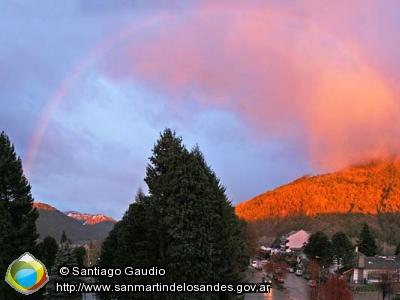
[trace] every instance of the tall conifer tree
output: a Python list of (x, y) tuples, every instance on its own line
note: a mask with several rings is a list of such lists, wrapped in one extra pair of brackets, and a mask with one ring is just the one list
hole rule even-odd
[[(225, 194), (225, 190), (212, 170), (206, 163), (202, 153), (197, 146), (190, 153), (182, 143), (182, 139), (168, 128), (162, 134), (153, 149), (153, 154), (148, 165), (145, 180), (149, 189), (149, 195), (146, 196), (139, 190), (135, 203), (131, 204), (123, 218), (113, 229), (103, 245), (101, 260), (103, 266), (117, 266), (122, 263), (126, 265), (155, 266), (166, 269), (167, 274), (166, 278), (157, 278), (157, 282), (190, 282), (194, 283), (239, 282), (244, 260), (244, 243), (242, 237), (242, 226), (235, 214), (233, 207)], [(124, 294), (116, 295), (118, 299), (183, 299), (187, 300), (198, 299), (236, 299), (236, 295), (202, 293), (169, 293), (165, 294), (145, 294), (141, 296)], [(140, 282), (140, 278), (129, 278), (129, 283)], [(145, 278), (144, 282), (149, 282), (152, 278)]]
[(55, 260), (58, 250), (59, 247), (56, 240), (52, 237), (50, 236), (46, 236), (43, 241), (43, 242), (38, 245), (38, 251), (39, 257), (41, 260), (46, 266), (50, 274), (52, 272), (50, 272), (54, 264)]
[[(209, 247), (212, 266), (206, 270), (214, 276), (209, 278), (211, 283), (213, 278), (217, 278), (217, 281), (227, 283), (237, 283), (243, 280), (241, 275), (248, 263), (248, 259), (244, 239), (245, 221), (240, 221), (234, 212), (234, 208), (226, 195), (226, 188), (221, 184), (219, 179), (211, 168), (206, 162), (205, 159), (197, 145), (190, 153), (195, 157), (202, 167), (206, 174), (208, 179), (208, 188), (204, 189), (205, 193), (204, 199), (209, 199), (204, 202), (208, 206), (206, 223), (207, 235), (211, 247)], [(224, 293), (219, 295), (217, 299), (236, 299), (237, 294), (230, 294)]]
[(352, 267), (353, 262), (354, 250), (354, 246), (348, 236), (343, 232), (336, 232), (332, 237), (332, 256), (338, 260), (338, 264), (340, 263), (344, 266), (349, 268)]
[(46, 286), (48, 293), (45, 299), (81, 299), (82, 295), (79, 293), (56, 293), (55, 286), (56, 282), (60, 284), (66, 283), (73, 284), (78, 284), (80, 279), (71, 276), (67, 277), (61, 277), (58, 272), (59, 266), (72, 266), (77, 264), (76, 260), (72, 252), (72, 250), (68, 241), (60, 244), (55, 260), (54, 265), (51, 270), (52, 276), (49, 282)]
[[(101, 253), (100, 264), (103, 267), (114, 268), (119, 267), (132, 266), (136, 268), (144, 268), (157, 265), (154, 262), (154, 254), (148, 251), (151, 247), (151, 241), (148, 237), (148, 229), (147, 231), (148, 222), (146, 214), (146, 207), (144, 204), (146, 197), (140, 188), (134, 203), (131, 204), (121, 220), (116, 224), (103, 245)], [(110, 283), (114, 282), (130, 284), (161, 282), (163, 278), (149, 277), (133, 277), (103, 278), (98, 278), (101, 283)], [(144, 294), (140, 293), (124, 294), (120, 293), (112, 296), (119, 299), (160, 299), (156, 295), (148, 293)], [(112, 295), (99, 295), (98, 299), (108, 299)]]
[[(26, 178), (23, 173), (22, 163), (21, 159), (17, 156), (14, 147), (9, 138), (3, 131), (0, 135), (0, 227), (2, 236), (0, 239), (0, 274), (5, 274), (9, 264), (26, 252), (34, 253), (37, 237), (36, 226), (35, 222), (38, 217), (38, 212), (33, 206), (33, 198), (31, 194), (31, 188)], [(22, 299), (24, 295), (17, 295), (18, 293), (6, 284), (4, 280), (0, 280), (0, 288), (1, 298), (8, 299)], [(33, 296), (27, 296), (33, 299)]]
[[(116, 268), (120, 265), (117, 257), (119, 257), (119, 251), (120, 243), (119, 238), (120, 232), (123, 226), (122, 221), (118, 221), (114, 226), (107, 237), (102, 245), (100, 259), (100, 267), (105, 268)], [(122, 294), (114, 294), (112, 293), (108, 294), (104, 294), (100, 293), (96, 295), (97, 299), (105, 300), (112, 299), (121, 299)], [(104, 284), (111, 283), (115, 281), (113, 278), (103, 277), (96, 278), (99, 283)]]
[(370, 226), (366, 223), (364, 223), (360, 232), (358, 236), (357, 243), (358, 248), (359, 252), (360, 252), (367, 256), (374, 256), (379, 253), (378, 252), (378, 248), (375, 239), (375, 237)]
[(153, 154), (147, 167), (145, 181), (147, 183), (150, 195), (147, 201), (147, 212), (149, 220), (149, 237), (153, 242), (151, 251), (156, 252), (156, 263), (161, 267), (166, 267), (168, 262), (166, 257), (168, 246), (170, 239), (168, 229), (165, 225), (167, 214), (167, 200), (176, 195), (180, 192), (181, 181), (181, 176), (183, 172), (182, 164), (187, 160), (187, 151), (182, 143), (182, 139), (169, 129), (166, 129), (160, 137), (153, 149)]

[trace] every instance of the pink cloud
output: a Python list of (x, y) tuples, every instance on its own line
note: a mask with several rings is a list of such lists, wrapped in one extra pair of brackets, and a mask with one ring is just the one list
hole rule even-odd
[[(384, 155), (396, 155), (400, 153), (400, 123), (397, 116), (399, 109), (399, 90), (394, 84), (399, 74), (388, 66), (388, 60), (379, 60), (380, 51), (399, 49), (390, 35), (382, 36), (375, 28), (381, 26), (382, 18), (386, 18), (384, 24), (397, 35), (395, 19), (384, 15), (379, 1), (333, 1), (329, 3), (302, 1), (284, 5), (280, 2), (266, 5), (259, 2), (245, 5), (243, 1), (211, 1), (187, 14), (184, 19), (178, 15), (161, 19), (160, 29), (154, 38), (140, 44), (132, 44), (128, 50), (128, 56), (133, 77), (152, 83), (160, 89), (169, 92), (175, 99), (182, 99), (188, 90), (201, 103), (212, 106), (216, 105), (239, 112), (262, 138), (298, 138), (306, 149), (311, 162), (318, 168), (335, 168)], [(388, 46), (380, 48), (374, 47), (377, 36)], [(387, 12), (394, 10), (395, 2), (388, 2)]]

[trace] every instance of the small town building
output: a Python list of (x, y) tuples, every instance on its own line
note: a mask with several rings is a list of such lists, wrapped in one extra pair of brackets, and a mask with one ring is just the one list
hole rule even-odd
[(303, 230), (299, 230), (297, 231), (293, 231), (285, 235), (280, 238), (280, 246), (281, 252), (291, 253), (293, 252), (300, 251), (308, 241), (310, 234), (307, 232)]
[(366, 256), (360, 252), (357, 251), (355, 254), (355, 263), (353, 272), (350, 278), (350, 283), (358, 283), (369, 284), (378, 283), (381, 279), (383, 274), (389, 274), (394, 282), (399, 282), (400, 266), (400, 261), (398, 258), (380, 257), (372, 257)]

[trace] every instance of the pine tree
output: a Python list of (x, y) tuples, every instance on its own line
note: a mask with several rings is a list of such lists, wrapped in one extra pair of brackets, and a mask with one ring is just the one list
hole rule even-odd
[[(234, 208), (226, 195), (226, 188), (220, 184), (220, 181), (213, 170), (207, 164), (203, 155), (197, 145), (191, 153), (200, 163), (208, 178), (208, 189), (204, 189), (208, 205), (207, 218), (206, 222), (208, 230), (206, 236), (212, 241), (211, 254), (208, 255), (213, 258), (211, 262), (212, 266), (209, 269), (209, 273), (214, 274), (210, 282), (215, 279), (220, 282), (235, 283), (242, 281), (241, 274), (247, 266), (248, 262), (248, 257), (246, 252), (245, 237), (244, 238), (246, 223), (244, 220), (239, 220), (234, 211)], [(219, 295), (219, 299), (236, 299), (236, 295), (232, 295), (224, 293)]]
[(337, 259), (339, 264), (341, 262), (345, 267), (349, 267), (349, 269), (352, 265), (354, 253), (354, 246), (348, 236), (343, 232), (336, 232), (332, 237), (332, 253), (333, 257)]
[(55, 259), (54, 265), (51, 270), (52, 275), (49, 282), (46, 286), (48, 293), (45, 299), (80, 299), (82, 298), (81, 294), (77, 293), (70, 294), (68, 293), (56, 293), (55, 286), (56, 282), (61, 283), (65, 283), (76, 284), (80, 281), (75, 277), (70, 276), (68, 277), (61, 277), (58, 272), (60, 266), (69, 266), (76, 265), (77, 263), (68, 242), (63, 242), (60, 246)]
[(59, 248), (57, 242), (54, 238), (50, 236), (46, 236), (41, 244), (38, 245), (39, 250), (39, 256), (41, 260), (45, 265), (50, 274), (51, 274), (51, 270), (54, 264), (57, 253)]
[(117, 265), (116, 254), (120, 246), (118, 242), (118, 236), (123, 225), (121, 221), (120, 221), (115, 224), (113, 228), (110, 232), (102, 245), (100, 259), (100, 265), (103, 267), (112, 267)]
[[(10, 213), (4, 208), (3, 201), (0, 201), (0, 233), (1, 231), (0, 238), (0, 270), (1, 274), (5, 274), (8, 266), (12, 261), (10, 257), (12, 250), (9, 246), (9, 237), (11, 233), (12, 228), (11, 227)], [(0, 295), (5, 295), (7, 290), (9, 290), (4, 281), (0, 282)]]
[[(148, 249), (151, 248), (151, 241), (148, 237), (147, 232), (148, 223), (145, 204), (146, 198), (141, 189), (139, 189), (134, 203), (131, 204), (121, 220), (116, 224), (103, 245), (101, 253), (100, 264), (102, 267), (133, 266), (137, 268), (145, 268), (151, 266), (155, 266), (153, 253), (149, 252)], [(162, 282), (163, 278), (151, 277), (134, 277), (104, 278), (98, 280), (103, 283), (110, 283), (115, 282), (129, 284), (147, 283), (158, 282)], [(159, 299), (159, 295), (138, 293), (126, 294), (119, 293), (112, 296), (116, 298), (121, 299)], [(98, 299), (110, 299), (105, 296), (99, 294)]]
[(80, 246), (73, 248), (73, 254), (76, 261), (78, 265), (84, 266), (84, 259), (86, 254), (86, 250), (85, 247), (81, 246)]
[[(140, 268), (144, 268), (157, 265), (153, 262), (157, 261), (157, 256), (155, 251), (146, 251), (153, 248), (151, 234), (149, 237), (147, 214), (145, 202), (148, 200), (144, 195), (141, 189), (139, 189), (134, 203), (132, 203), (122, 219), (123, 225), (119, 234), (119, 241), (120, 247), (117, 254), (118, 263), (125, 266), (126, 265), (134, 266)], [(133, 284), (148, 283), (161, 282), (165, 281), (165, 277), (127, 277), (124, 282)], [(159, 296), (151, 294), (136, 293), (138, 294), (127, 296), (121, 296), (120, 299), (159, 299)], [(130, 255), (126, 255), (126, 253), (133, 253)], [(149, 226), (154, 226), (154, 224)]]
[[(218, 212), (219, 201), (212, 188), (211, 182), (204, 164), (202, 155), (197, 147), (190, 153), (184, 152), (181, 161), (181, 166), (177, 167), (175, 171), (176, 180), (179, 182), (179, 190), (167, 199), (167, 216), (165, 220), (171, 240), (169, 244), (167, 253), (169, 280), (173, 281), (196, 282), (213, 283), (217, 282), (219, 273), (218, 264), (221, 252), (219, 246), (219, 233), (221, 230), (221, 221)], [(217, 295), (197, 294), (182, 294), (173, 296), (178, 299), (214, 299)]]
[[(197, 146), (190, 153), (182, 143), (182, 139), (168, 128), (162, 134), (153, 149), (153, 154), (147, 167), (145, 181), (149, 188), (149, 195), (145, 196), (140, 189), (135, 202), (131, 204), (121, 221), (117, 223), (102, 246), (101, 266), (133, 265), (142, 266), (155, 266), (166, 269), (167, 274), (166, 278), (145, 278), (147, 282), (152, 279), (162, 282), (200, 282), (205, 283), (228, 282), (237, 282), (241, 279), (239, 275), (247, 261), (244, 254), (245, 246), (243, 239), (243, 223), (239, 221), (230, 202), (225, 195), (225, 191), (214, 173), (206, 163), (202, 153)], [(208, 299), (234, 299), (237, 295), (199, 294), (142, 294), (141, 295), (125, 294), (115, 295), (117, 299)], [(142, 278), (119, 278), (130, 283), (141, 283)], [(100, 281), (111, 281), (101, 277)]]
[(317, 259), (321, 261), (321, 263), (325, 264), (329, 264), (332, 260), (332, 250), (331, 243), (325, 233), (321, 231), (318, 231), (310, 236), (307, 244), (305, 245), (304, 250), (305, 254), (313, 260)]
[[(34, 253), (37, 237), (36, 226), (35, 222), (38, 217), (38, 212), (33, 206), (33, 198), (31, 194), (31, 188), (26, 178), (23, 173), (22, 163), (21, 159), (17, 156), (14, 147), (9, 138), (3, 131), (0, 135), (0, 227), (1, 231), (0, 246), (0, 273), (5, 274), (9, 264), (26, 252)], [(17, 294), (4, 280), (0, 280), (0, 291), (2, 298), (9, 299), (21, 299), (25, 296)], [(39, 296), (40, 291), (36, 296), (31, 295), (26, 297), (32, 299)]]
[(185, 154), (187, 157), (187, 152), (182, 143), (182, 139), (169, 129), (166, 129), (157, 142), (153, 149), (153, 154), (147, 167), (145, 181), (147, 183), (150, 195), (146, 202), (148, 218), (149, 218), (149, 239), (153, 242), (150, 251), (156, 258), (157, 265), (165, 268), (167, 264), (166, 254), (171, 237), (169, 235), (168, 229), (165, 225), (165, 220), (167, 216), (167, 200), (180, 192), (180, 173), (183, 173), (182, 165), (185, 160)]
[(62, 244), (68, 242), (68, 239), (66, 235), (65, 231), (63, 231), (61, 236), (60, 243)]
[[(118, 239), (120, 232), (122, 228), (122, 221), (118, 221), (114, 226), (105, 240), (103, 244), (101, 249), (100, 262), (100, 267), (105, 268), (115, 268), (120, 265), (118, 261), (117, 257), (119, 257), (118, 252), (121, 246)], [(98, 299), (106, 300), (111, 299), (121, 299), (122, 294), (104, 294), (100, 293), (96, 295)], [(114, 279), (106, 277), (98, 277), (97, 280), (100, 284), (112, 283)]]
[[(202, 153), (197, 146), (190, 153), (182, 146), (181, 139), (176, 137), (171, 131), (166, 130), (153, 151), (155, 155), (150, 159), (152, 163), (148, 168), (148, 175), (146, 179), (150, 192), (158, 193), (149, 196), (164, 200), (160, 206), (164, 205), (165, 214), (162, 222), (167, 229), (166, 247), (167, 251), (165, 259), (169, 275), (167, 280), (172, 281), (205, 282), (214, 283), (218, 281), (231, 282), (237, 282), (241, 279), (239, 275), (245, 263), (244, 246), (240, 223), (235, 214), (232, 206), (225, 194), (225, 188), (221, 186), (215, 174), (206, 163)], [(170, 295), (167, 299), (211, 299), (217, 295)]]
[(375, 239), (375, 237), (370, 226), (366, 223), (364, 223), (360, 232), (358, 236), (357, 243), (358, 248), (359, 252), (360, 252), (367, 256), (374, 256), (379, 253), (378, 252), (378, 248)]

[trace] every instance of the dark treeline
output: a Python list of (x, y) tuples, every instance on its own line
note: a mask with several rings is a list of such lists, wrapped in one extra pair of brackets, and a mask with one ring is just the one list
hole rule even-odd
[(33, 206), (33, 198), (31, 194), (31, 188), (28, 181), (23, 173), (22, 162), (15, 152), (14, 146), (6, 134), (3, 131), (0, 135), (0, 273), (2, 277), (0, 281), (0, 299), (14, 300), (21, 299), (42, 299), (42, 290), (30, 295), (23, 295), (14, 290), (11, 286), (6, 283), (4, 279), (10, 263), (17, 259), (27, 251), (39, 258), (37, 248), (36, 241), (38, 237), (35, 222), (38, 217), (38, 213)]
[[(147, 167), (145, 180), (150, 194), (146, 195), (139, 189), (135, 202), (131, 204), (120, 222), (117, 223), (103, 245), (101, 255), (101, 267), (122, 267), (126, 266), (143, 267), (158, 267), (166, 270), (166, 276), (158, 277), (138, 277), (100, 278), (100, 282), (137, 283), (150, 283), (154, 282), (167, 283), (177, 282), (196, 283), (236, 283), (241, 281), (241, 274), (248, 262), (245, 238), (245, 222), (238, 219), (222, 185), (216, 175), (207, 164), (202, 153), (197, 146), (190, 151), (182, 144), (182, 139), (168, 128), (161, 135), (153, 150), (153, 154)], [(115, 296), (119, 299), (234, 299), (237, 295), (221, 294), (123, 294), (98, 296), (102, 299), (110, 299)]]

